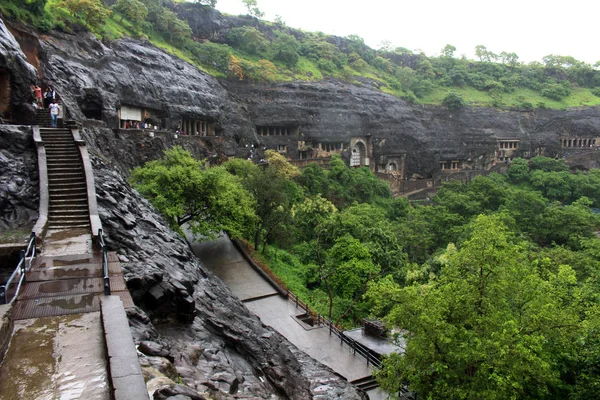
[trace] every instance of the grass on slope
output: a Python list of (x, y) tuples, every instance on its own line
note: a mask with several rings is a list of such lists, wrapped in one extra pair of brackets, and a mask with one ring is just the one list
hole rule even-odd
[[(524, 99), (529, 102), (536, 108), (542, 108), (539, 104), (544, 104), (546, 108), (560, 109), (564, 109), (572, 107), (591, 106), (600, 105), (600, 98), (593, 95), (589, 89), (585, 88), (572, 88), (571, 95), (559, 101), (556, 101), (543, 96), (538, 92), (525, 88), (518, 88), (514, 92), (502, 94), (501, 99), (503, 106), (512, 107), (518, 107), (522, 99)], [(437, 88), (431, 93), (417, 100), (421, 104), (442, 104), (443, 97), (451, 90), (461, 94), (467, 103), (474, 106), (492, 106), (493, 100), (487, 92), (477, 90), (471, 87), (455, 87), (453, 88), (444, 87)]]

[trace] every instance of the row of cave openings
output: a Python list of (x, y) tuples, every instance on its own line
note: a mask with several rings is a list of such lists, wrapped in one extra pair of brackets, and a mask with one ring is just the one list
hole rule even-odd
[(596, 145), (596, 138), (573, 138), (575, 139), (568, 138), (569, 139), (565, 138), (561, 139), (561, 144), (563, 148), (574, 148), (578, 147), (582, 148), (589, 147), (595, 147)]

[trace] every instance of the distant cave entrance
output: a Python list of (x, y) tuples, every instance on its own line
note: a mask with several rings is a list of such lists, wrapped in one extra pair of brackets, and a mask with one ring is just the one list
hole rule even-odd
[(390, 171), (396, 171), (398, 170), (397, 167), (396, 163), (391, 162), (391, 163), (388, 164), (387, 170)]
[(81, 109), (86, 118), (91, 119), (97, 120), (101, 120), (102, 118), (102, 104), (97, 102), (86, 102), (81, 105)]
[(0, 70), (0, 116), (8, 118), (10, 117), (11, 103), (11, 81), (10, 76), (7, 70)]
[(366, 150), (365, 145), (361, 142), (357, 142), (354, 146), (354, 147), (352, 151), (350, 162), (350, 166), (354, 167), (355, 166), (359, 166), (363, 165), (363, 160), (365, 159), (366, 155)]

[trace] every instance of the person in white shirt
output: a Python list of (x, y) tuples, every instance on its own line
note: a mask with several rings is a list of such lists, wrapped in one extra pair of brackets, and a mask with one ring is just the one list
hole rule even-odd
[(57, 120), (60, 113), (60, 107), (56, 102), (56, 100), (53, 100), (51, 104), (49, 106), (50, 114), (52, 121), (52, 127), (55, 128), (57, 127)]

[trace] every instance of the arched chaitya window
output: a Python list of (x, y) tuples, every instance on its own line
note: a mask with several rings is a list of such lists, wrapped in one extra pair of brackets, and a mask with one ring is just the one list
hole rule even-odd
[(354, 146), (352, 152), (350, 163), (350, 166), (359, 166), (363, 165), (364, 160), (366, 156), (366, 150), (364, 144), (361, 142), (357, 142)]

